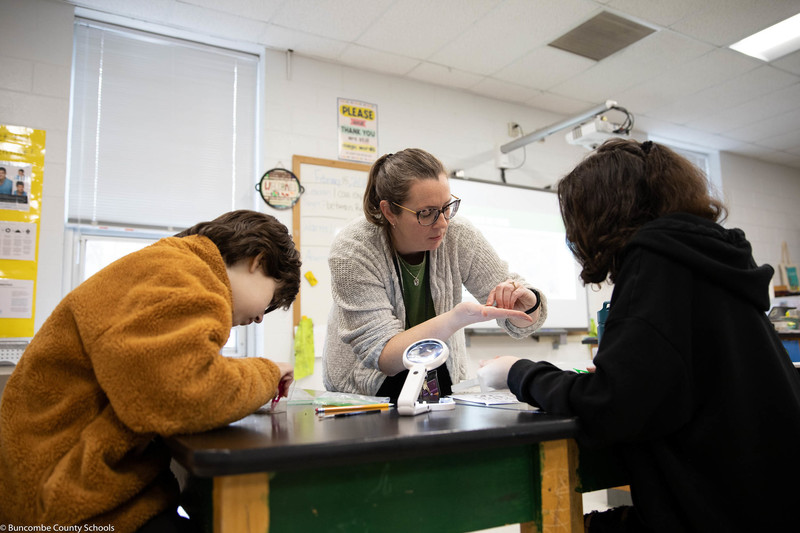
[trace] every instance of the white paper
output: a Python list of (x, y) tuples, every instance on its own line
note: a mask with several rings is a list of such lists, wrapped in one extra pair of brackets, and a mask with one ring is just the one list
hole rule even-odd
[(0, 278), (0, 318), (20, 318), (27, 319), (32, 318), (33, 310), (33, 298), (34, 284), (33, 280), (21, 280)]
[(486, 392), (480, 392), (453, 394), (450, 397), (458, 401), (488, 406), (494, 405), (513, 404), (520, 403), (518, 399), (507, 389)]
[(34, 261), (36, 252), (36, 223), (0, 221), (0, 259), (23, 260)]

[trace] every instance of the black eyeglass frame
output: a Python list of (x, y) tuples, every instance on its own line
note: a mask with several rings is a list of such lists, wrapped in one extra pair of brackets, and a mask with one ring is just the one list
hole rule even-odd
[[(439, 208), (428, 208), (416, 211), (396, 203), (397, 202), (391, 202), (396, 206), (413, 213), (416, 215), (418, 223), (425, 227), (432, 226), (437, 222), (440, 215), (444, 215), (445, 220), (450, 220), (457, 214), (461, 199), (456, 196), (451, 194), (451, 197), (455, 198), (455, 200)], [(431, 224), (423, 224), (420, 218), (420, 214), (424, 211), (431, 211), (436, 213)], [(448, 217), (443, 213), (454, 204), (456, 204), (452, 214)]]

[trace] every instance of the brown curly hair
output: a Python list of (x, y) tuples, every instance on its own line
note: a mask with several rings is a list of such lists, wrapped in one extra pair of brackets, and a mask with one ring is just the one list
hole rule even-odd
[(613, 282), (619, 268), (620, 255), (636, 231), (646, 223), (667, 214), (679, 212), (693, 214), (712, 221), (721, 221), (728, 215), (725, 205), (709, 193), (706, 175), (688, 160), (667, 147), (650, 141), (641, 142), (617, 138), (606, 141), (558, 183), (558, 195), (568, 243), (574, 255), (583, 268), (581, 274), (584, 283), (601, 283), (607, 278)]
[(175, 235), (175, 237), (185, 237), (191, 235), (202, 235), (212, 240), (219, 250), (226, 265), (231, 266), (241, 260), (260, 257), (260, 266), (266, 275), (276, 280), (277, 286), (271, 305), (288, 309), (299, 291), (301, 259), (286, 226), (270, 215), (248, 210), (237, 210), (222, 215), (212, 221), (202, 222)]

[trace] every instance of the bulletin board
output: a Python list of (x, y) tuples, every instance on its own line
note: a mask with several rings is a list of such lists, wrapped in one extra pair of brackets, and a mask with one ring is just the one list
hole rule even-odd
[(328, 316), (332, 303), (330, 274), (328, 264), (329, 249), (335, 235), (348, 223), (354, 219), (363, 217), (363, 197), (370, 165), (294, 155), (291, 168), (305, 190), (298, 203), (293, 206), (293, 236), (296, 247), (300, 250), (302, 263), (300, 292), (293, 305), (293, 322), (296, 326), (304, 315), (312, 319), (314, 331), (315, 356), (321, 358)]
[(38, 259), (38, 246), (41, 211), (46, 131), (26, 127), (0, 124), (0, 165), (5, 171), (5, 179), (0, 186), (0, 339), (32, 337), (34, 332), (35, 295)]

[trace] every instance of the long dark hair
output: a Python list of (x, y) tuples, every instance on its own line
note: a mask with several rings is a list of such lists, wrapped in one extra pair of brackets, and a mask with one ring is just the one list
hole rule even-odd
[(400, 208), (391, 203), (404, 204), (407, 198), (410, 187), (415, 179), (438, 179), (441, 174), (448, 175), (442, 163), (435, 157), (426, 151), (415, 148), (409, 148), (397, 153), (384, 155), (375, 162), (370, 170), (363, 200), (363, 209), (367, 220), (376, 225), (387, 228), (388, 222), (382, 214), (380, 207), (381, 200), (387, 200), (393, 213), (399, 214)]
[(249, 210), (237, 210), (222, 215), (212, 221), (202, 222), (175, 235), (177, 237), (185, 237), (191, 235), (202, 235), (212, 240), (219, 250), (226, 265), (231, 266), (241, 260), (260, 257), (260, 266), (266, 275), (276, 280), (278, 284), (271, 304), (288, 309), (299, 291), (301, 260), (286, 226), (280, 222), (273, 216)]
[(688, 160), (666, 146), (647, 141), (643, 143), (634, 140), (610, 139), (599, 147), (558, 183), (558, 195), (567, 238), (574, 255), (583, 268), (581, 277), (585, 283), (600, 283), (608, 277), (612, 282), (618, 271), (620, 254), (635, 232), (645, 223), (670, 213), (682, 212), (696, 215), (712, 221), (722, 221), (728, 213), (724, 204), (709, 193), (706, 175)]

